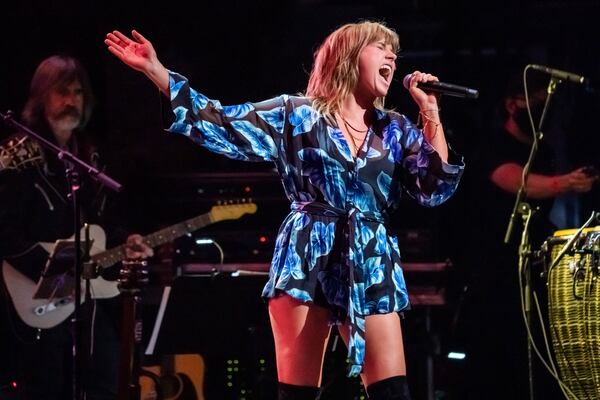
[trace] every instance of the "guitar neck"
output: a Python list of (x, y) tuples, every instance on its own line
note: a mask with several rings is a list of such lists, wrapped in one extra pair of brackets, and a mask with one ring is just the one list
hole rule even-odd
[(159, 246), (180, 237), (197, 230), (212, 223), (211, 213), (207, 213), (168, 227), (151, 234), (144, 237), (144, 241), (148, 246), (153, 247)]
[[(153, 248), (169, 242), (175, 239), (197, 230), (214, 222), (210, 212), (170, 226), (148, 235), (143, 238), (144, 241), (148, 246)], [(93, 262), (104, 268), (111, 266), (125, 259), (126, 255), (125, 249), (127, 245), (123, 244), (114, 248), (95, 255), (91, 257)]]

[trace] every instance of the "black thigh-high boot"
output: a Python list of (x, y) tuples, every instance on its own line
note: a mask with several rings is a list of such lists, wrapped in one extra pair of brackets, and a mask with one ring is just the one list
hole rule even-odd
[(406, 376), (396, 376), (388, 378), (370, 384), (367, 388), (367, 392), (369, 400), (410, 400), (411, 398), (407, 382)]
[(320, 389), (319, 387), (303, 386), (293, 385), (280, 382), (278, 384), (278, 400), (319, 400)]

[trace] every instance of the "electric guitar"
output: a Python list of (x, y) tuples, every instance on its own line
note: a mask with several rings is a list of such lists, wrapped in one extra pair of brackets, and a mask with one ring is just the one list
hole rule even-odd
[[(66, 319), (74, 310), (74, 294), (58, 297), (53, 296), (41, 299), (33, 298), (38, 286), (33, 281), (20, 272), (7, 261), (3, 261), (2, 268), (5, 283), (17, 313), (24, 323), (34, 328), (46, 329), (54, 327)], [(209, 212), (165, 228), (144, 237), (144, 242), (150, 247), (155, 247), (166, 243), (211, 224), (224, 220), (240, 219), (244, 214), (254, 214), (258, 207), (253, 203), (241, 203), (237, 204), (213, 206)], [(90, 225), (89, 230), (92, 245), (90, 250), (91, 262), (103, 269), (111, 266), (125, 259), (125, 244), (105, 251), (106, 236), (104, 231), (99, 225)], [(116, 297), (119, 293), (118, 281), (109, 281), (100, 277), (90, 280), (90, 293), (92, 298), (96, 299)], [(50, 254), (55, 244), (51, 243), (39, 243)], [(80, 234), (85, 238), (85, 231)], [(67, 271), (65, 275), (71, 272)]]

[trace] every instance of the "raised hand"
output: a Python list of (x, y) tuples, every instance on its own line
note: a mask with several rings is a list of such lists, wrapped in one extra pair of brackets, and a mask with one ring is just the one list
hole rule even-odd
[(154, 63), (158, 61), (155, 51), (151, 43), (135, 30), (132, 31), (133, 40), (129, 38), (120, 32), (115, 30), (114, 32), (108, 33), (104, 42), (108, 46), (108, 50), (129, 66), (139, 71), (144, 72), (148, 71)]
[(134, 69), (142, 72), (150, 78), (159, 88), (165, 94), (169, 94), (168, 81), (168, 73), (159, 60), (151, 42), (138, 32), (132, 29), (132, 40), (120, 32), (116, 30), (107, 34), (104, 42), (108, 46), (108, 50), (124, 63)]
[(448, 155), (448, 146), (443, 132), (443, 128), (440, 120), (438, 100), (439, 94), (432, 93), (428, 93), (417, 87), (418, 83), (423, 82), (439, 81), (436, 76), (418, 71), (414, 71), (411, 75), (408, 87), (409, 92), (413, 99), (417, 104), (420, 110), (419, 114), (423, 122), (423, 131), (428, 141), (438, 152), (442, 161), (446, 162)]
[(414, 71), (411, 76), (408, 89), (411, 95), (421, 110), (426, 109), (438, 109), (438, 94), (432, 93), (426, 93), (421, 89), (417, 87), (417, 84), (421, 82), (427, 82), (438, 81), (438, 78), (435, 76), (427, 73), (423, 73), (418, 71)]

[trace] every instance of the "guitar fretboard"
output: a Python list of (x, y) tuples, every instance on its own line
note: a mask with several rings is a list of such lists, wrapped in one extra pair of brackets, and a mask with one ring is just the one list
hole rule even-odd
[[(177, 238), (197, 230), (214, 222), (209, 212), (182, 222), (165, 228), (154, 233), (148, 235), (143, 238), (144, 242), (150, 247), (155, 247), (169, 242)], [(126, 255), (125, 251), (126, 245), (124, 244), (97, 254), (92, 257), (92, 261), (104, 268), (111, 266), (125, 259)]]

